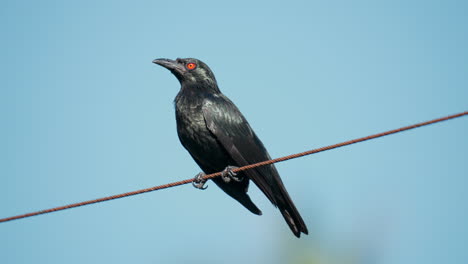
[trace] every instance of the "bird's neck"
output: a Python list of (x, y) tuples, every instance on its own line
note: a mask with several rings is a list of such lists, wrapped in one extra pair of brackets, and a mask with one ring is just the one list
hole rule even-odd
[(212, 85), (182, 84), (181, 88), (174, 101), (175, 105), (183, 105), (188, 106), (195, 107), (199, 105), (202, 105), (205, 100), (211, 97), (221, 95), (221, 92), (216, 84)]
[(200, 96), (207, 95), (220, 94), (221, 92), (216, 82), (217, 81), (213, 81), (205, 80), (203, 81), (192, 82), (182, 83), (181, 85), (181, 89), (179, 93), (181, 93), (187, 96)]

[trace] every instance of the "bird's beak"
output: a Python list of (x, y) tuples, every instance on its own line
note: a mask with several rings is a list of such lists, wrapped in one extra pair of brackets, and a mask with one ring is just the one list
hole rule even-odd
[(158, 59), (156, 59), (152, 61), (154, 63), (164, 67), (174, 73), (182, 74), (182, 72), (186, 69), (181, 65), (177, 62), (178, 61), (162, 58)]

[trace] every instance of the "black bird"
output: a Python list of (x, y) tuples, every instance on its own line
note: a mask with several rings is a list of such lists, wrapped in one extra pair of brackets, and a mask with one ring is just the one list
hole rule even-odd
[[(300, 237), (301, 232), (308, 235), (307, 227), (291, 199), (274, 165), (269, 165), (240, 172), (236, 174), (231, 171), (234, 166), (242, 166), (271, 159), (263, 144), (254, 132), (245, 118), (231, 100), (221, 93), (214, 75), (208, 66), (200, 60), (189, 58), (173, 60), (165, 59), (157, 59), (152, 62), (170, 70), (177, 78), (181, 84), (181, 88), (175, 99), (176, 116), (178, 136), (182, 144), (205, 173), (213, 173), (225, 170), (223, 176), (212, 179), (222, 190), (239, 202), (254, 214), (261, 215), (262, 213), (252, 201), (247, 193), (250, 178), (267, 197), (280, 211), (295, 236)], [(204, 182), (200, 182), (201, 173), (195, 179), (195, 186), (202, 189)]]

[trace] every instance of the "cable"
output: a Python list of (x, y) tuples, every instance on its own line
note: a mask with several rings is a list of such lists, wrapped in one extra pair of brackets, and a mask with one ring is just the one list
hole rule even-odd
[[(240, 167), (232, 170), (234, 172), (238, 172), (258, 167), (280, 162), (333, 149), (381, 137), (428, 125), (468, 115), (468, 111), (460, 113), (408, 126), (360, 138), (347, 141), (340, 143), (319, 148), (303, 152), (282, 157)], [(62, 206), (44, 210), (24, 214), (0, 219), (0, 223), (29, 217), (63, 210), (82, 206), (106, 201), (126, 197), (144, 193), (159, 190), (173, 187), (190, 183), (193, 181), (193, 178), (161, 185), (139, 190), (101, 198)], [(205, 175), (202, 179), (209, 179), (217, 177), (221, 175), (221, 172)]]

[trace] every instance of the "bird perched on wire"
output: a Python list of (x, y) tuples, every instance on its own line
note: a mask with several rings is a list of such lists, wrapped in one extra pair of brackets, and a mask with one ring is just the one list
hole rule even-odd
[(259, 215), (263, 214), (252, 201), (247, 193), (250, 179), (254, 182), (267, 197), (280, 211), (295, 236), (300, 237), (301, 233), (308, 234), (307, 227), (291, 199), (274, 165), (268, 165), (236, 173), (231, 171), (238, 166), (242, 166), (271, 159), (266, 149), (238, 108), (220, 90), (214, 75), (208, 66), (200, 60), (190, 58), (178, 59), (174, 60), (166, 59), (155, 59), (153, 63), (163, 66), (172, 72), (180, 82), (181, 88), (175, 99), (177, 130), (180, 141), (203, 171), (196, 176), (193, 183), (195, 187), (202, 189), (205, 182), (202, 178), (206, 174), (223, 171), (222, 176), (212, 179), (223, 191), (235, 199), (253, 213)]

